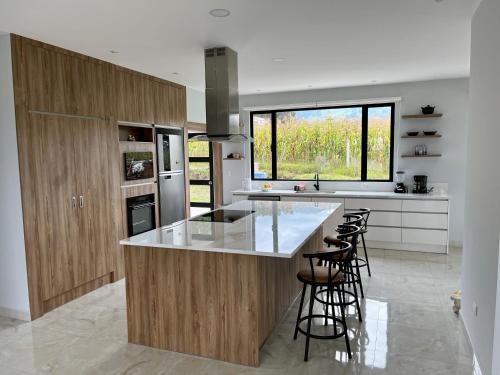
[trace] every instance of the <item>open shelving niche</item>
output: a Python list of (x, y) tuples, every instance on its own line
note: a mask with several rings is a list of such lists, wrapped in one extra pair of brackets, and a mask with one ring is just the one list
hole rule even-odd
[[(414, 114), (402, 115), (402, 119), (407, 119), (420, 120), (427, 119), (440, 118), (444, 115), (441, 113), (435, 113), (431, 114)], [(403, 135), (400, 137), (403, 139), (434, 139), (443, 137), (441, 134), (436, 134), (434, 135), (419, 135), (415, 136)], [(430, 154), (422, 155), (408, 154), (404, 154), (400, 156), (403, 158), (434, 158), (441, 157), (443, 154)]]

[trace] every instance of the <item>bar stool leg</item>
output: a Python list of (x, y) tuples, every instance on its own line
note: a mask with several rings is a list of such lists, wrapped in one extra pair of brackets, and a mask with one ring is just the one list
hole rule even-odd
[(360, 307), (358, 294), (357, 292), (357, 288), (356, 283), (353, 283), (354, 290), (354, 296), (356, 304), (356, 306), (358, 314), (358, 318), (360, 323), (363, 321)]
[(301, 296), (300, 304), (299, 309), (297, 316), (296, 326), (295, 329), (294, 336), (294, 340), (298, 339), (297, 338), (299, 321), (301, 317), (301, 313), (302, 311), (305, 294), (306, 288), (306, 284), (303, 284), (303, 288)]
[(329, 304), (330, 294), (327, 288), (326, 303), (324, 309), (325, 313), (324, 326), (327, 326), (328, 324), (328, 316)]
[(309, 311), (307, 329), (306, 341), (305, 350), (304, 361), (308, 362), (308, 354), (309, 348), (310, 334), (312, 318), (314, 302), (314, 298), (316, 290), (316, 286), (311, 286), (311, 291), (309, 303)]
[(369, 260), (367, 252), (366, 244), (365, 243), (364, 235), (365, 234), (361, 233), (362, 242), (363, 244), (365, 257), (367, 269), (368, 271), (369, 277), (371, 277), (371, 272)]
[[(360, 270), (359, 263), (357, 258), (356, 256), (355, 261), (356, 271), (360, 287), (360, 290), (361, 296), (364, 300), (364, 294), (362, 282)], [(355, 285), (355, 282), (354, 283)]]
[[(344, 326), (344, 333), (348, 355), (348, 358), (351, 360), (352, 356), (348, 334), (348, 330), (345, 316), (345, 312), (343, 306), (340, 306), (341, 314), (342, 321)], [(337, 287), (338, 298), (341, 299), (342, 294), (345, 294), (345, 288), (343, 283), (342, 286), (342, 293), (340, 289), (340, 288)]]

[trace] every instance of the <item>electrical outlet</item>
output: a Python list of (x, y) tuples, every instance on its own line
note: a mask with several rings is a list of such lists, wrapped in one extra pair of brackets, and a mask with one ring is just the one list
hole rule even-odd
[(478, 306), (476, 302), (473, 302), (473, 313), (476, 318), (478, 315)]

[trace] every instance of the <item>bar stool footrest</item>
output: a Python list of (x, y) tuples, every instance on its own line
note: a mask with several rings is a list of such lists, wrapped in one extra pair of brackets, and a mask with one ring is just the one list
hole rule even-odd
[[(310, 316), (313, 320), (315, 318), (320, 318), (324, 320), (326, 318), (331, 321), (335, 320), (337, 324), (337, 329), (338, 333), (331, 335), (320, 335), (309, 333), (309, 338), (320, 339), (336, 339), (342, 337), (344, 337), (346, 328), (344, 324), (341, 319), (324, 314), (314, 314)], [(300, 323), (307, 320), (309, 316), (304, 316), (299, 319), (298, 324), (297, 330), (304, 335), (307, 336), (307, 332), (300, 327)]]

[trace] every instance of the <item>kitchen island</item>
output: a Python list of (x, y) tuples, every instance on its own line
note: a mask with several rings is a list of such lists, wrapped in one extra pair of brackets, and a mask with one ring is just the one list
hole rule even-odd
[(125, 247), (128, 335), (129, 342), (179, 352), (197, 355), (250, 366), (259, 366), (259, 350), (298, 295), (301, 286), (296, 277), (298, 270), (308, 266), (301, 254), (322, 248), (323, 227), (339, 219), (339, 203), (241, 201), (212, 212), (198, 217), (197, 221), (186, 220), (120, 241)]

